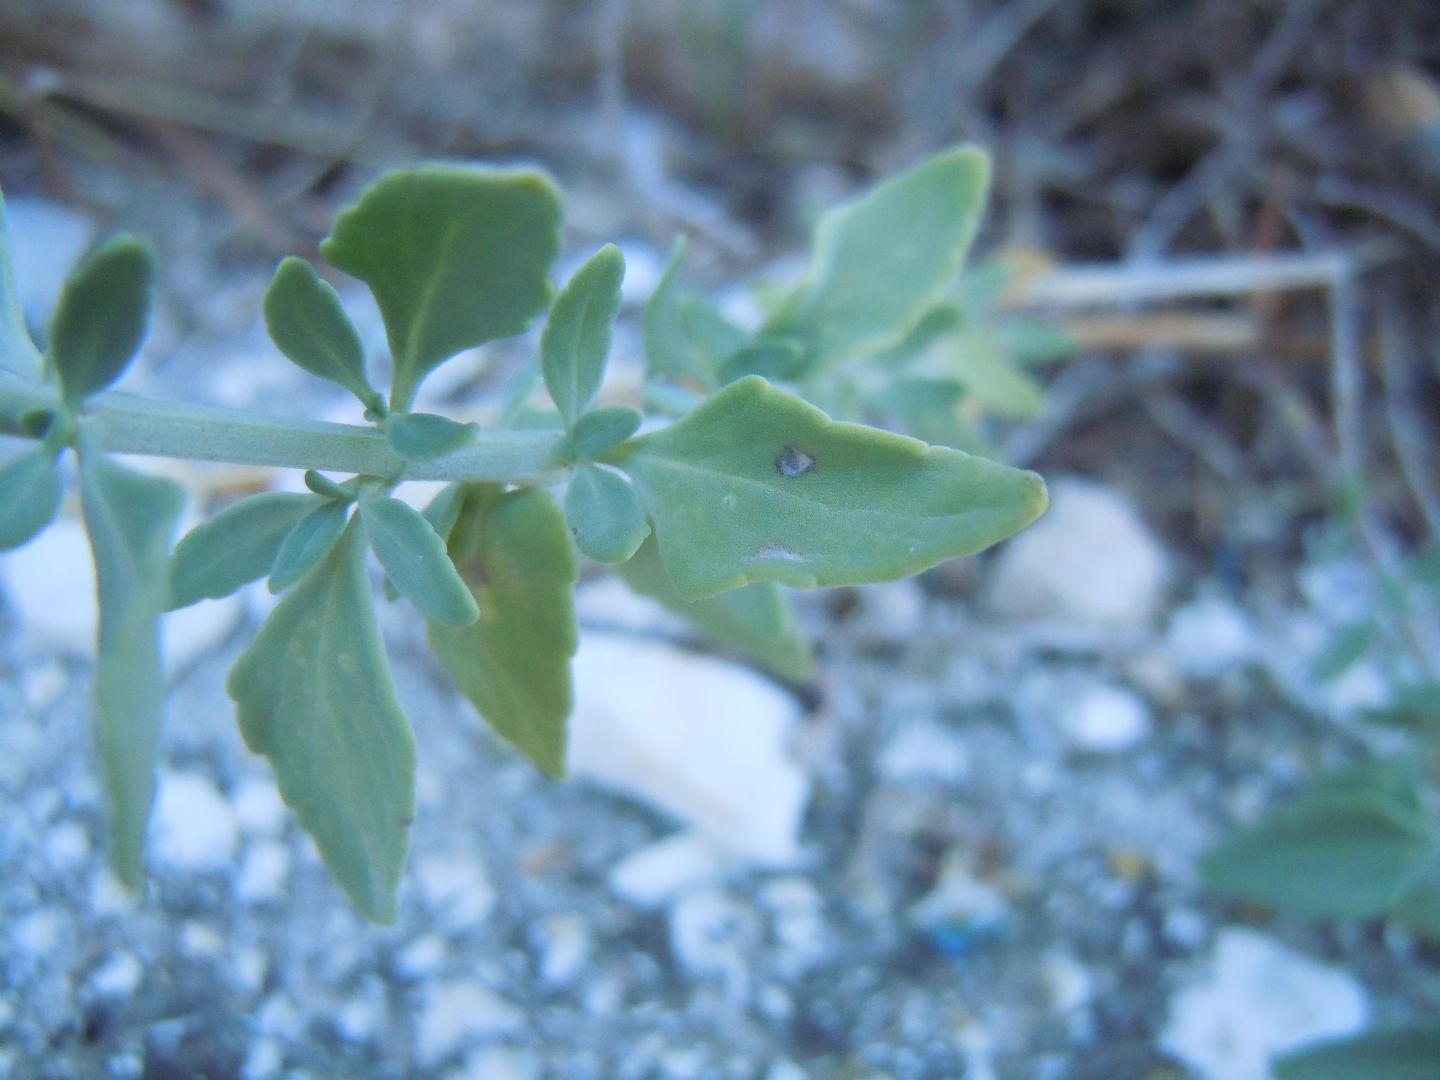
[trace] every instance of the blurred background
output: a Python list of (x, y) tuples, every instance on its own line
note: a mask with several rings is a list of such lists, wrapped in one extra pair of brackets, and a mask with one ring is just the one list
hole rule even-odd
[[(588, 568), (581, 590), (574, 781), (553, 785), (492, 738), (429, 660), (415, 619), (382, 611), (399, 687), (420, 743), (419, 813), (396, 926), (373, 928), (351, 912), (236, 735), (223, 678), (266, 606), (255, 591), (173, 615), (165, 633), (173, 683), (147, 897), (130, 899), (109, 879), (88, 727), (94, 590), (75, 512), (0, 568), (0, 1077), (895, 1078), (1265, 1078), (1279, 1056), (1322, 1039), (1437, 1015), (1440, 917), (1320, 920), (1228, 898), (1206, 886), (1197, 864), (1215, 843), (1325, 770), (1407, 748), (1437, 713), (1440, 475), (1440, 7), (1431, 0), (696, 0), (534, 0), (530, 3), (270, 0), (7, 0), (0, 8), (0, 174), (21, 301), (38, 334), (70, 263), (113, 229), (142, 233), (160, 255), (160, 306), (129, 391), (358, 422), (353, 406), (281, 360), (258, 319), (263, 288), (282, 255), (313, 255), (334, 214), (383, 169), (434, 159), (543, 165), (567, 193), (566, 273), (601, 242), (618, 241), (629, 267), (610, 398), (633, 399), (641, 369), (639, 315), (677, 234), (690, 236), (687, 282), (743, 314), (758, 290), (797, 278), (821, 211), (951, 144), (975, 143), (994, 155), (994, 191), (971, 264), (978, 315), (946, 421), (953, 442), (1045, 474), (1054, 500), (1047, 518), (997, 551), (890, 585), (798, 597), (819, 663), (803, 684), (775, 680)], [(461, 358), (427, 386), (431, 406), (483, 420), (532, 339)], [(288, 478), (171, 463), (197, 513)], [(376, 352), (384, 348), (378, 317), (356, 291), (343, 293)]]

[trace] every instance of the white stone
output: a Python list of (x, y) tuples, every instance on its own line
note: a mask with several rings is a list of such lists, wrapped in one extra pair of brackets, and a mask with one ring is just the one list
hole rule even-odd
[(57, 912), (52, 910), (39, 910), (24, 916), (10, 927), (10, 946), (19, 954), (37, 958), (53, 953), (59, 942), (63, 929), (63, 920)]
[(591, 936), (586, 921), (578, 915), (556, 915), (545, 918), (540, 925), (542, 947), (539, 969), (542, 978), (553, 985), (562, 986), (571, 984), (584, 970), (591, 956)]
[(159, 864), (190, 872), (228, 868), (233, 860), (238, 838), (238, 828), (232, 807), (211, 779), (197, 772), (177, 772), (162, 775), (151, 822), (150, 851)]
[(1250, 660), (1256, 650), (1256, 631), (1246, 614), (1234, 603), (1217, 596), (1194, 601), (1176, 610), (1171, 617), (1166, 634), (1166, 647), (1174, 665), (1183, 674), (1201, 678), (1218, 676)]
[(435, 975), (443, 965), (449, 950), (444, 938), (437, 934), (430, 933), (417, 938), (405, 947), (396, 957), (395, 966), (398, 973), (411, 979), (422, 980)]
[(268, 1080), (279, 1075), (284, 1063), (284, 1046), (280, 1040), (272, 1038), (260, 1038), (251, 1043), (243, 1063), (241, 1074), (244, 1080)]
[(209, 654), (233, 632), (244, 611), (244, 602), (237, 593), (220, 599), (204, 600), (190, 606), (163, 614), (161, 624), (161, 640), (162, 654), (167, 672), (178, 671)]
[(1068, 742), (1077, 749), (1094, 753), (1119, 753), (1132, 749), (1145, 739), (1149, 732), (1151, 723), (1148, 708), (1138, 695), (1123, 687), (1107, 683), (1088, 681), (1077, 686), (1056, 703), (1055, 721)]
[(90, 985), (97, 994), (103, 997), (126, 997), (133, 993), (142, 981), (144, 972), (141, 963), (132, 953), (120, 952), (112, 956), (90, 976)]
[(990, 570), (988, 593), (990, 605), (998, 614), (1017, 619), (1052, 621), (1094, 631), (1144, 631), (1150, 624), (1167, 578), (1165, 550), (1140, 518), (1132, 503), (1113, 489), (1088, 481), (1064, 478), (1050, 484), (1051, 507), (1039, 521), (1002, 546)]
[(1354, 1034), (1366, 1024), (1370, 1010), (1362, 986), (1349, 974), (1298, 955), (1267, 936), (1249, 929), (1227, 928), (1217, 936), (1215, 949), (1205, 972), (1171, 999), (1167, 1024), (1158, 1045), (1205, 1080), (1270, 1080), (1272, 1061), (1308, 1043)]
[(288, 1040), (298, 1038), (305, 1025), (305, 1021), (300, 1009), (292, 998), (282, 992), (276, 992), (267, 997), (260, 1005), (254, 1020), (256, 1030), (263, 1034), (276, 1036)]
[(924, 781), (960, 782), (969, 776), (971, 764), (968, 748), (957, 734), (931, 720), (914, 720), (903, 724), (888, 739), (878, 758), (877, 765), (880, 776), (893, 783)]
[(56, 662), (38, 664), (23, 675), (23, 692), (27, 705), (37, 713), (46, 709), (58, 701), (69, 685), (71, 679), (62, 665)]
[(583, 583), (575, 592), (576, 615), (582, 626), (629, 631), (635, 633), (676, 634), (685, 632), (688, 625), (657, 602), (630, 589), (617, 575), (608, 574)]
[(291, 869), (291, 852), (284, 843), (276, 841), (265, 841), (251, 847), (244, 857), (235, 885), (237, 897), (244, 903), (253, 904), (271, 903), (282, 899)]
[(426, 989), (416, 1022), (416, 1059), (422, 1067), (433, 1068), (450, 1056), (483, 1037), (515, 1033), (523, 1027), (523, 1014), (518, 1008), (479, 983), (468, 980), (454, 980), (431, 985)]
[(983, 929), (993, 927), (1005, 919), (1008, 913), (1008, 904), (998, 890), (974, 877), (958, 858), (946, 860), (935, 886), (909, 909), (909, 919), (915, 925), (921, 927), (959, 926)]
[(609, 887), (616, 896), (637, 907), (652, 908), (662, 905), (685, 891), (721, 881), (725, 876), (729, 860), (710, 840), (693, 831), (683, 831), (663, 838), (628, 855), (613, 866), (608, 876)]
[(785, 877), (766, 882), (759, 891), (759, 900), (770, 915), (773, 936), (779, 948), (779, 957), (788, 974), (797, 974), (814, 966), (824, 957), (831, 939), (825, 919), (823, 899), (813, 884), (801, 877)]
[(482, 866), (472, 857), (456, 854), (431, 854), (418, 861), (415, 868), (416, 879), (425, 902), (445, 926), (453, 928), (474, 927), (488, 919), (496, 904), (496, 897)]
[(269, 777), (254, 777), (243, 780), (237, 787), (232, 800), (235, 817), (241, 829), (249, 835), (272, 837), (280, 833), (286, 821), (287, 811), (273, 779)]
[(355, 1043), (363, 1043), (373, 1039), (381, 1029), (384, 1019), (383, 1009), (375, 1001), (352, 997), (339, 1010), (335, 1017), (336, 1029), (346, 1040)]
[(90, 858), (91, 850), (89, 838), (82, 826), (71, 820), (56, 825), (47, 832), (45, 840), (45, 852), (50, 864), (58, 869), (70, 869), (83, 864)]
[(1072, 956), (1066, 953), (1052, 952), (1044, 958), (1041, 968), (1041, 977), (1046, 988), (1053, 1008), (1060, 1013), (1069, 1013), (1087, 1006), (1094, 996), (1094, 981), (1088, 969)]
[(696, 828), (732, 852), (769, 865), (792, 865), (801, 854), (798, 833), (809, 794), (809, 780), (787, 753), (786, 742), (799, 719), (799, 706), (789, 694), (746, 668), (714, 658), (694, 655), (664, 644), (598, 633), (583, 636), (574, 663), (577, 705), (571, 723), (570, 765), (573, 775), (589, 778), (640, 800)]
[(743, 1000), (749, 993), (749, 955), (759, 940), (758, 922), (753, 910), (717, 890), (705, 890), (684, 895), (671, 908), (669, 922), (671, 949), (678, 963), (694, 979), (718, 979), (723, 985), (727, 996), (733, 1003)]
[(461, 1069), (452, 1074), (453, 1080), (536, 1080), (542, 1075), (540, 1065), (533, 1054), (518, 1049), (491, 1046), (479, 1049), (467, 1056)]
[(885, 641), (908, 642), (923, 631), (925, 616), (925, 597), (919, 585), (913, 580), (909, 579), (870, 586), (860, 590), (859, 611), (855, 618), (858, 624), (857, 630), (867, 637)]
[(180, 938), (184, 950), (191, 956), (209, 959), (217, 958), (226, 951), (225, 939), (214, 927), (197, 921), (188, 921), (182, 927)]
[(46, 327), (66, 277), (85, 251), (94, 232), (94, 224), (88, 217), (64, 205), (34, 196), (16, 195), (5, 199), (5, 224), (17, 298), (26, 321), (33, 327)]

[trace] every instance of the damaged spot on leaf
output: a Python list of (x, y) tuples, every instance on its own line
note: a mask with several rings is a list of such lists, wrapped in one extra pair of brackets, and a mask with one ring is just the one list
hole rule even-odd
[(775, 460), (775, 469), (783, 476), (789, 478), (797, 477), (810, 471), (815, 466), (815, 460), (813, 456), (793, 446), (786, 446)]

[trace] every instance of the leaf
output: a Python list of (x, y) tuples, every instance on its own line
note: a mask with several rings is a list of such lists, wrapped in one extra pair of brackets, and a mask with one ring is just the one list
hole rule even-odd
[(1423, 680), (1398, 686), (1393, 689), (1390, 703), (1384, 707), (1364, 710), (1364, 717), (1371, 722), (1422, 732), (1432, 732), (1440, 729), (1440, 681)]
[(1440, 859), (1436, 859), (1400, 899), (1390, 913), (1391, 917), (1424, 941), (1434, 944), (1440, 944)]
[(1434, 1080), (1440, 1073), (1440, 1027), (1429, 1026), (1367, 1031), (1358, 1036), (1312, 1045), (1282, 1058), (1274, 1064), (1275, 1080)]
[(27, 331), (13, 280), (6, 225), (3, 193), (0, 193), (0, 374), (7, 374), (28, 381), (36, 381), (40, 378), (41, 358)]
[(908, 576), (941, 560), (975, 552), (1006, 537), (1038, 517), (1046, 505), (1045, 486), (1037, 475), (860, 425), (836, 422), (803, 401), (752, 375), (727, 387), (667, 429), (628, 442), (609, 458), (630, 475), (651, 518), (664, 563), (680, 596), (694, 601), (756, 580), (801, 587), (870, 583)]
[(1318, 682), (1328, 682), (1342, 674), (1357, 662), (1369, 649), (1376, 637), (1377, 628), (1374, 622), (1366, 621), (1347, 625), (1337, 630), (1312, 667), (1311, 677)]
[(1044, 389), (1033, 377), (1014, 366), (998, 349), (984, 332), (963, 329), (948, 340), (947, 368), (965, 389), (968, 398), (986, 412), (1007, 419), (1024, 419), (1034, 414), (1043, 402)]
[(623, 563), (633, 555), (650, 531), (640, 500), (628, 481), (618, 474), (596, 465), (582, 462), (573, 471), (565, 497), (565, 515), (581, 551), (599, 562), (612, 564)]
[(360, 500), (360, 510), (372, 548), (397, 591), (411, 601), (427, 618), (452, 626), (464, 626), (474, 622), (480, 613), (474, 598), (452, 563), (444, 542), (431, 525), (419, 512), (400, 500), (381, 496), (372, 496)]
[(760, 375), (771, 380), (785, 380), (797, 375), (803, 366), (804, 350), (802, 343), (792, 338), (775, 338), (765, 337), (741, 348), (731, 355), (719, 368), (718, 381), (722, 386), (751, 374)]
[(730, 356), (747, 343), (749, 334), (734, 324), (703, 298), (688, 294), (680, 294), (679, 301), (686, 337), (693, 348), (703, 354), (710, 369), (718, 368), (721, 361)]
[(335, 481), (316, 469), (307, 469), (303, 475), (303, 482), (310, 491), (326, 499), (342, 503), (350, 503), (356, 501), (356, 493), (353, 487), (354, 480), (343, 483)]
[(550, 299), (549, 269), (560, 249), (561, 203), (553, 184), (539, 172), (431, 166), (386, 174), (368, 188), (357, 203), (340, 214), (320, 253), (332, 264), (365, 282), (373, 292), (383, 317), (394, 364), (391, 409), (407, 411), (423, 378), (443, 361), (468, 348), (522, 332)]
[(765, 331), (798, 336), (809, 344), (812, 367), (822, 367), (857, 354), (877, 351), (899, 343), (957, 276), (978, 224), (989, 180), (988, 158), (976, 149), (956, 148), (934, 157), (825, 216), (818, 227), (813, 262), (802, 289)]
[(394, 919), (396, 886), (403, 866), (414, 809), (415, 746), (394, 690), (373, 609), (364, 560), (364, 530), (353, 520), (322, 564), (279, 601), (230, 674), (227, 690), (236, 703), (239, 728), (249, 749), (270, 759), (281, 795), (314, 841), (327, 867), (361, 914), (386, 924)]
[(634, 435), (643, 421), (643, 415), (636, 409), (625, 407), (613, 407), (591, 411), (582, 416), (575, 425), (572, 440), (574, 451), (579, 458), (595, 458)]
[(144, 335), (150, 312), (153, 265), (149, 249), (133, 236), (121, 235), (102, 246), (72, 271), (66, 282), (50, 326), (48, 354), (59, 375), (65, 402), (73, 407), (118, 379), (135, 355)]
[(1230, 836), (1204, 859), (1201, 873), (1215, 889), (1265, 905), (1323, 917), (1367, 918), (1385, 911), (1404, 895), (1436, 851), (1437, 840), (1421, 809), (1413, 768), (1397, 763), (1381, 762), (1324, 779), (1248, 828)]
[(325, 559), (341, 536), (346, 524), (348, 507), (340, 503), (327, 501), (302, 516), (281, 543), (273, 562), (267, 586), (271, 593), (278, 594), (303, 576)]
[(263, 309), (268, 335), (284, 355), (303, 370), (347, 389), (369, 408), (378, 394), (366, 376), (364, 347), (360, 335), (345, 311), (337, 291), (320, 277), (308, 261), (289, 256), (281, 262), (264, 296)]
[(554, 300), (540, 342), (542, 371), (547, 389), (569, 430), (588, 406), (601, 384), (611, 343), (612, 327), (621, 303), (621, 288), (625, 272), (624, 260), (618, 248), (611, 244), (604, 246), (578, 270)]
[(684, 600), (671, 584), (653, 538), (647, 540), (631, 559), (618, 568), (618, 573), (633, 590), (655, 600), (693, 623), (700, 631), (719, 644), (737, 650), (777, 677), (796, 683), (806, 682), (813, 672), (813, 657), (810, 644), (794, 617), (783, 590), (769, 583), (752, 584), (697, 602)]
[(0, 507), (4, 508), (0, 518), (0, 551), (17, 547), (31, 539), (54, 520), (58, 512), (63, 492), (54, 453), (42, 446), (23, 453), (0, 467)]
[(573, 545), (562, 513), (548, 493), (531, 489), (503, 493), (493, 485), (466, 485), (463, 508), (449, 537), (449, 550), (480, 606), (480, 619), (466, 628), (450, 628), (431, 621), (427, 625), (430, 642), (439, 660), (486, 721), (546, 773), (557, 778), (564, 774), (568, 715), (572, 705), (570, 659), (578, 643), (572, 593), (578, 574)]
[(170, 564), (170, 608), (182, 608), (206, 598), (218, 599), (229, 595), (246, 584), (269, 574), (284, 540), (305, 515), (324, 504), (318, 497), (290, 492), (266, 492), (235, 502), (187, 533), (175, 547)]
[(166, 550), (184, 500), (178, 484), (129, 470), (81, 441), (79, 481), (84, 517), (95, 564), (100, 617), (96, 687), (96, 740), (102, 763), (113, 869), (118, 879), (130, 889), (141, 886), (141, 852), (155, 788), (154, 768), (158, 755), (165, 691), (159, 644), (159, 617), (168, 595)]
[(410, 461), (424, 461), (439, 457), (459, 449), (474, 440), (479, 430), (478, 425), (471, 423), (461, 423), (440, 415), (425, 413), (391, 413), (386, 421), (385, 430), (390, 446), (400, 455)]
[(684, 237), (678, 237), (659, 282), (646, 306), (643, 317), (643, 334), (648, 378), (672, 378), (690, 381), (704, 387), (711, 385), (711, 376), (695, 349), (687, 329), (685, 310), (678, 284), (678, 274), (687, 246)]

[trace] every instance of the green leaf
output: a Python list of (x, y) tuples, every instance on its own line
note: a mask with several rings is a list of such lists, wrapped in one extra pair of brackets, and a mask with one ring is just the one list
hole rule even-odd
[(356, 501), (357, 496), (353, 486), (353, 480), (342, 483), (335, 481), (316, 469), (307, 469), (303, 475), (303, 482), (310, 491), (326, 499), (342, 503), (350, 503)]
[(678, 283), (678, 274), (686, 249), (685, 237), (679, 237), (676, 241), (659, 283), (646, 306), (643, 317), (643, 335), (648, 378), (672, 378), (688, 381), (707, 388), (712, 382), (711, 373), (697, 353), (688, 333), (685, 310)]
[(302, 516), (282, 541), (274, 558), (267, 585), (270, 592), (278, 594), (299, 579), (324, 560), (338, 541), (346, 525), (348, 506), (335, 502), (326, 502)]
[(731, 355), (719, 368), (718, 381), (722, 386), (751, 374), (759, 375), (772, 380), (785, 380), (794, 377), (803, 368), (804, 348), (801, 342), (792, 338), (770, 338), (766, 337), (741, 348)]
[(1367, 918), (1385, 911), (1404, 895), (1435, 853), (1437, 840), (1420, 806), (1414, 769), (1405, 764), (1380, 762), (1321, 780), (1250, 827), (1229, 837), (1202, 862), (1202, 873), (1212, 888), (1265, 905), (1323, 917)]
[(989, 164), (983, 152), (962, 147), (942, 153), (823, 217), (818, 229), (812, 266), (805, 284), (766, 332), (797, 335), (809, 344), (812, 366), (821, 367), (857, 354), (880, 350), (899, 343), (957, 276), (978, 224), (988, 184)]
[(545, 384), (568, 429), (587, 408), (601, 384), (611, 343), (612, 327), (621, 303), (621, 289), (626, 267), (618, 247), (606, 245), (580, 267), (553, 302), (541, 339), (541, 362)]
[(13, 280), (5, 217), (3, 193), (0, 193), (0, 374), (7, 374), (28, 381), (36, 381), (40, 378), (41, 358), (27, 331)]
[(321, 244), (321, 253), (330, 263), (367, 283), (375, 297), (385, 324), (394, 365), (391, 406), (394, 411), (407, 411), (422, 380), (434, 367), (465, 349), (522, 332), (550, 299), (549, 269), (560, 249), (561, 203), (553, 184), (539, 172), (434, 166), (387, 174), (370, 186), (357, 203), (338, 216), (331, 236)]
[(1337, 630), (1314, 664), (1311, 673), (1312, 678), (1319, 682), (1328, 682), (1342, 674), (1357, 662), (1369, 649), (1376, 637), (1377, 628), (1374, 622), (1366, 621), (1344, 626)]
[(1276, 1062), (1273, 1069), (1277, 1080), (1433, 1080), (1440, 1075), (1440, 1026), (1427, 1026), (1368, 1031), (1358, 1036), (1309, 1046)]
[(600, 562), (614, 564), (623, 563), (633, 555), (650, 531), (641, 502), (630, 484), (623, 476), (599, 466), (582, 462), (573, 471), (566, 493), (564, 505), (566, 518), (583, 553)]
[(390, 446), (400, 455), (410, 461), (424, 461), (439, 457), (461, 448), (474, 440), (479, 429), (475, 423), (461, 423), (439, 415), (424, 413), (391, 413), (386, 421), (385, 430)]
[(737, 650), (777, 677), (796, 683), (807, 682), (813, 671), (813, 655), (808, 641), (791, 611), (786, 595), (779, 587), (766, 583), (753, 584), (698, 601), (687, 601), (679, 595), (665, 570), (653, 538), (646, 541), (631, 559), (618, 568), (618, 573), (633, 590), (655, 600), (685, 618), (716, 643)]
[(579, 458), (595, 458), (608, 451), (632, 436), (639, 429), (644, 417), (637, 409), (625, 407), (611, 407), (592, 411), (583, 415), (575, 425), (572, 440), (573, 449)]
[(313, 839), (327, 867), (362, 915), (381, 923), (394, 919), (396, 885), (403, 866), (414, 809), (415, 746), (395, 694), (373, 609), (364, 560), (363, 526), (355, 520), (317, 569), (279, 601), (230, 674), (227, 690), (236, 703), (238, 723), (247, 747), (270, 759), (281, 795)]
[(116, 381), (136, 354), (144, 335), (150, 312), (153, 264), (149, 249), (135, 237), (122, 235), (103, 245), (73, 270), (66, 282), (50, 326), (48, 355), (59, 375), (65, 402), (73, 407)]
[(689, 343), (704, 356), (710, 370), (718, 369), (720, 363), (745, 345), (749, 337), (746, 332), (734, 324), (703, 298), (682, 293), (679, 297), (684, 329)]
[(4, 508), (0, 518), (0, 551), (17, 547), (29, 540), (52, 522), (58, 513), (63, 491), (54, 453), (41, 446), (24, 453), (0, 467), (0, 507)]
[(184, 500), (179, 485), (122, 467), (82, 441), (79, 480), (84, 516), (94, 559), (100, 612), (95, 723), (107, 804), (112, 866), (118, 879), (128, 887), (138, 888), (142, 879), (141, 852), (155, 787), (154, 768), (158, 755), (165, 691), (159, 644), (159, 617), (168, 597), (167, 548)]
[(1371, 722), (1422, 732), (1432, 732), (1440, 730), (1440, 681), (1424, 680), (1399, 686), (1392, 691), (1392, 699), (1386, 707), (1365, 710), (1364, 717)]
[(1401, 898), (1390, 913), (1391, 917), (1421, 939), (1431, 944), (1440, 944), (1440, 858), (1429, 865), (1419, 878)]
[(1043, 400), (1044, 389), (1032, 376), (1014, 366), (1010, 359), (998, 351), (990, 338), (983, 332), (963, 328), (948, 340), (947, 368), (964, 388), (969, 399), (986, 412), (1007, 419), (1023, 419), (1035, 414)]
[(235, 502), (186, 534), (175, 547), (170, 564), (170, 608), (182, 608), (206, 598), (216, 599), (228, 596), (246, 584), (269, 574), (284, 540), (303, 517), (323, 504), (318, 497), (298, 493), (266, 492)]
[(547, 493), (532, 489), (503, 493), (493, 485), (466, 485), (463, 507), (449, 536), (449, 551), (480, 605), (480, 619), (466, 628), (450, 628), (432, 621), (427, 624), (430, 642), (439, 660), (486, 721), (546, 773), (557, 778), (564, 774), (567, 724), (572, 702), (570, 663), (577, 641), (572, 589), (578, 576), (573, 544), (562, 513)]
[(625, 443), (610, 459), (631, 475), (653, 524), (662, 557), (679, 594), (694, 601), (756, 580), (801, 587), (870, 583), (905, 577), (942, 560), (974, 552), (1007, 537), (1038, 517), (1046, 507), (1045, 486), (1037, 475), (860, 425), (836, 422), (803, 401), (753, 375), (727, 387), (667, 429)]
[(372, 495), (360, 501), (360, 510), (372, 548), (398, 593), (411, 601), (427, 618), (451, 626), (466, 626), (475, 621), (480, 613), (474, 598), (452, 563), (443, 540), (420, 513), (398, 499)]
[(345, 312), (337, 291), (320, 277), (309, 263), (297, 257), (288, 257), (281, 262), (264, 296), (263, 309), (267, 330), (272, 340), (285, 356), (305, 371), (346, 388), (369, 408), (378, 394), (365, 375), (364, 347), (358, 332)]

